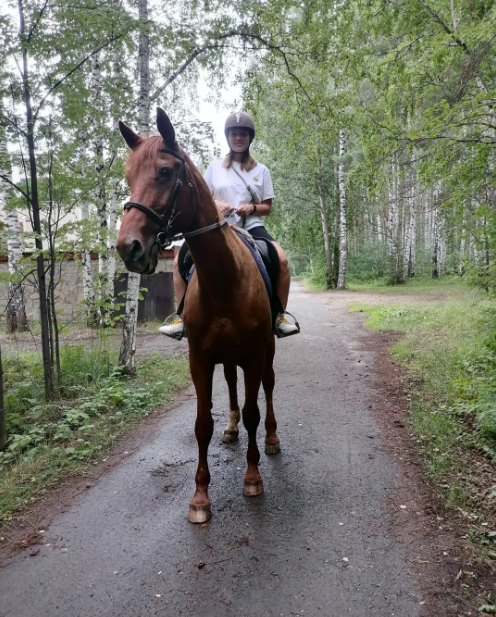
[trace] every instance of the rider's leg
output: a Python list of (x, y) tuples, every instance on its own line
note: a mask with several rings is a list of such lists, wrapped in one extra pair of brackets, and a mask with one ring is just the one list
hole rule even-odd
[[(277, 285), (277, 293), (283, 309), (285, 312), (287, 306), (290, 287), (290, 274), (287, 256), (282, 248), (277, 242), (273, 241), (273, 244), (277, 251), (280, 264)], [(284, 312), (276, 317), (275, 327), (276, 335), (280, 338), (299, 333), (300, 330), (297, 324), (290, 323), (286, 318)]]
[(187, 286), (179, 271), (179, 251), (177, 251), (174, 259), (173, 272), (173, 284), (176, 301), (176, 306), (180, 306), (179, 305), (183, 297), (186, 292)]
[(277, 242), (273, 241), (272, 243), (277, 251), (279, 259), (279, 273), (277, 283), (277, 294), (284, 310), (285, 310), (287, 306), (290, 287), (290, 274), (287, 256), (281, 246)]
[[(159, 328), (159, 332), (172, 338), (179, 340), (184, 336), (184, 325), (180, 316), (176, 312), (166, 319), (163, 325)], [(187, 286), (180, 273), (179, 266), (180, 253), (177, 251), (174, 259), (173, 274), (173, 284), (177, 307), (180, 304), (183, 297), (186, 292)]]

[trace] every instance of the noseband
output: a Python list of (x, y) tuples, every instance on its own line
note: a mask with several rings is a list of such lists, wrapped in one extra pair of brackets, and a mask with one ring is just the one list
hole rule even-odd
[[(226, 223), (224, 219), (213, 224), (193, 231), (176, 234), (171, 233), (172, 226), (174, 221), (180, 213), (175, 214), (178, 198), (183, 182), (183, 176), (186, 178), (194, 204), (196, 205), (196, 193), (193, 184), (188, 180), (185, 164), (185, 159), (175, 151), (165, 148), (159, 148), (157, 152), (169, 154), (180, 160), (180, 166), (174, 187), (166, 206), (163, 214), (159, 214), (151, 208), (140, 202), (133, 201), (129, 201), (124, 204), (124, 210), (129, 210), (135, 208), (143, 212), (161, 228), (156, 238), (156, 243), (162, 251), (174, 241), (180, 240), (195, 236), (220, 227)], [(169, 210), (171, 211), (167, 219), (166, 215)]]

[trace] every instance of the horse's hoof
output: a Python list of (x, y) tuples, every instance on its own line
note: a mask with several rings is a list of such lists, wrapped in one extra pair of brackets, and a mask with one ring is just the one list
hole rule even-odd
[(192, 523), (196, 524), (200, 524), (208, 522), (211, 518), (211, 509), (210, 505), (202, 506), (190, 505), (189, 510), (188, 516), (188, 520)]
[(268, 455), (272, 455), (279, 454), (280, 452), (280, 444), (278, 443), (266, 443), (265, 446), (265, 453)]
[(225, 430), (223, 435), (222, 442), (225, 443), (234, 443), (238, 441), (239, 437), (239, 432), (237, 431), (233, 431)]
[(250, 497), (259, 495), (263, 493), (263, 480), (261, 479), (254, 483), (247, 483), (245, 480), (244, 487), (244, 492), (243, 490), (244, 495)]

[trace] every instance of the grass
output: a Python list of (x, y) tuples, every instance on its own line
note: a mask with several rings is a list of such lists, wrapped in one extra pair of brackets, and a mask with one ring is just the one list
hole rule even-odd
[[(407, 285), (409, 296), (418, 295), (418, 301), (413, 304), (401, 303), (391, 306), (352, 305), (352, 311), (361, 310), (369, 316), (367, 326), (378, 331), (393, 331), (402, 333), (401, 339), (391, 349), (392, 354), (406, 369), (410, 381), (411, 399), (410, 421), (417, 438), (427, 474), (443, 493), (448, 507), (461, 509), (474, 526), (489, 520), (495, 525), (494, 514), (496, 501), (490, 480), (494, 475), (493, 465), (496, 460), (496, 301), (479, 290), (462, 287), (460, 282), (447, 279), (432, 283), (420, 281)], [(471, 535), (478, 535), (495, 548), (496, 534), (490, 535), (490, 527), (481, 527)], [(443, 296), (443, 301), (420, 301), (427, 295)]]
[(7, 449), (0, 453), (0, 520), (8, 520), (14, 511), (22, 508), (42, 495), (65, 476), (79, 473), (92, 461), (100, 459), (114, 442), (158, 406), (171, 400), (175, 391), (189, 382), (189, 368), (186, 360), (164, 360), (161, 356), (151, 355), (137, 363), (137, 378), (126, 377), (116, 364), (116, 352), (102, 345), (90, 350), (81, 345), (63, 347), (61, 355), (63, 380), (57, 400), (47, 404), (43, 399), (42, 374), (38, 354), (26, 352), (5, 358), (5, 401), (9, 442)]
[(468, 296), (478, 293), (464, 284), (460, 277), (456, 276), (446, 276), (437, 280), (430, 277), (423, 276), (409, 279), (405, 285), (398, 285), (394, 286), (388, 283), (388, 279), (378, 279), (371, 281), (364, 282), (351, 279), (347, 282), (347, 288), (351, 291), (372, 291), (387, 295), (413, 295), (418, 294), (431, 296), (441, 294), (445, 295)]

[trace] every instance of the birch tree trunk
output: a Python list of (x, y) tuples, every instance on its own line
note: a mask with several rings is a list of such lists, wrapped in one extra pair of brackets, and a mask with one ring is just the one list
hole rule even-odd
[(439, 265), (440, 261), (440, 246), (439, 227), (438, 198), (438, 189), (435, 189), (434, 194), (434, 199), (432, 215), (432, 278), (439, 278), (440, 274), (440, 269)]
[[(27, 329), (27, 320), (25, 311), (24, 294), (24, 287), (21, 282), (22, 278), (22, 273), (19, 266), (23, 254), (21, 235), (19, 227), (17, 212), (10, 210), (4, 210), (4, 221), (8, 234), (7, 244), (8, 250), (8, 266), (9, 272), (8, 301), (6, 309), (6, 325), (7, 331), (12, 333)], [(1, 194), (0, 195), (0, 209), (4, 206)]]
[(333, 285), (333, 272), (332, 255), (330, 243), (329, 226), (327, 210), (324, 192), (322, 182), (322, 160), (319, 156), (319, 174), (316, 179), (316, 186), (319, 197), (319, 211), (321, 220), (324, 244), (326, 271), (326, 284), (327, 288), (331, 288)]
[[(116, 267), (116, 255), (115, 246), (117, 219), (118, 190), (120, 179), (113, 174), (111, 178), (111, 187), (109, 207), (108, 238), (108, 295), (113, 308), (114, 303), (114, 286)], [(118, 90), (123, 88), (122, 71), (122, 58), (117, 46), (114, 52), (113, 65), (114, 79)], [(118, 124), (119, 116), (114, 117), (114, 134), (112, 138), (120, 139), (120, 135), (118, 131)], [(117, 158), (117, 147), (114, 145), (112, 155), (112, 164)]]
[(109, 220), (109, 230), (108, 253), (108, 293), (112, 306), (114, 302), (114, 284), (116, 268), (115, 234), (117, 223), (117, 189), (118, 181), (113, 179), (112, 183), (110, 199)]
[(3, 368), (1, 352), (1, 346), (0, 349), (0, 451), (6, 447), (7, 441), (6, 416), (5, 418), (4, 392)]
[(465, 219), (465, 210), (463, 216), (461, 234), (459, 248), (459, 258), (457, 272), (460, 277), (464, 275), (465, 269), (465, 264), (466, 242), (466, 232), (467, 234)]
[[(45, 396), (47, 400), (52, 400), (54, 393), (54, 383), (49, 331), (50, 326), (48, 314), (47, 295), (46, 273), (43, 255), (42, 230), (40, 215), (40, 204), (38, 186), (38, 172), (36, 156), (35, 124), (36, 120), (32, 106), (28, 51), (28, 46), (24, 45), (22, 52), (22, 73), (23, 103), (26, 115), (26, 140), (28, 148), (29, 162), (29, 176), (30, 180), (29, 195), (35, 241), (36, 250), (38, 254), (36, 261), (37, 279), (39, 295), (42, 352)], [(26, 34), (24, 7), (22, 1), (19, 0), (19, 18), (20, 24), (19, 35), (23, 41)]]
[(95, 145), (96, 199), (96, 204), (98, 228), (98, 251), (99, 255), (98, 266), (99, 277), (98, 294), (100, 303), (99, 310), (100, 318), (103, 319), (107, 310), (108, 270), (107, 242), (108, 230), (108, 216), (105, 191), (105, 181), (103, 177), (104, 167), (103, 139), (102, 130), (102, 104), (101, 100), (102, 78), (101, 68), (98, 53), (92, 57), (92, 80), (91, 87), (93, 94), (98, 117), (96, 124), (95, 139)]
[[(149, 134), (150, 128), (150, 84), (149, 61), (149, 40), (147, 23), (148, 19), (148, 0), (139, 0), (138, 5), (141, 28), (139, 36), (139, 71), (140, 77), (138, 106), (140, 133), (145, 136)], [(126, 372), (131, 374), (135, 372), (136, 328), (137, 329), (138, 306), (140, 285), (141, 278), (140, 274), (129, 272), (128, 277), (128, 282), (125, 317), (123, 327), (123, 336), (120, 349), (119, 364), (125, 367)]]
[(407, 176), (408, 185), (406, 188), (407, 200), (404, 215), (404, 223), (405, 229), (404, 233), (403, 254), (403, 281), (406, 282), (406, 278), (415, 275), (415, 236), (416, 218), (414, 193), (415, 189), (415, 174), (413, 170), (410, 170)]
[[(86, 319), (87, 325), (91, 327), (96, 325), (97, 321), (97, 317), (95, 313), (95, 296), (92, 272), (91, 253), (89, 249), (83, 249), (81, 253), (82, 280), (83, 284), (83, 293), (85, 308)], [(80, 209), (80, 217), (81, 221), (85, 221), (89, 220), (89, 205), (84, 197), (79, 205)], [(86, 135), (80, 138), (82, 143), (81, 152), (81, 163), (82, 175), (85, 176), (86, 154)]]
[(402, 267), (403, 263), (401, 258), (400, 243), (399, 209), (398, 188), (398, 177), (396, 160), (390, 166), (390, 175), (388, 193), (388, 215), (387, 219), (388, 251), (390, 256), (392, 275), (394, 284), (402, 283)]
[(339, 132), (339, 154), (338, 175), (339, 197), (339, 210), (340, 214), (339, 229), (339, 267), (337, 285), (337, 289), (345, 289), (348, 254), (347, 223), (346, 195), (345, 184), (344, 156), (346, 152), (345, 132), (342, 128)]
[[(4, 214), (4, 222), (7, 233), (8, 267), (9, 271), (8, 298), (6, 310), (6, 330), (11, 333), (26, 329), (27, 323), (24, 300), (24, 287), (19, 279), (22, 275), (19, 269), (19, 264), (22, 258), (23, 248), (17, 213), (13, 210), (8, 209), (8, 197), (12, 188), (7, 181), (0, 177), (0, 209)], [(0, 124), (0, 172), (11, 180), (11, 167), (4, 130)], [(0, 99), (0, 115), (2, 111), (2, 104)]]

